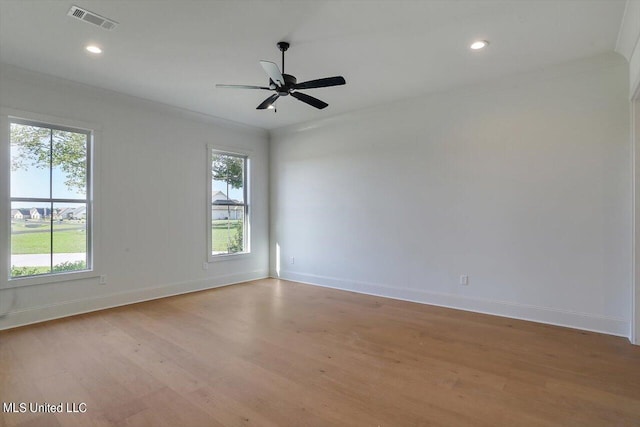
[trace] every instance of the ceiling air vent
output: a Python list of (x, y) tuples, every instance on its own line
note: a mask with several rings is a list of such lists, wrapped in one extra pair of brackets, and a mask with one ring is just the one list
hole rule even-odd
[(77, 19), (100, 27), (106, 30), (112, 30), (119, 24), (114, 21), (84, 9), (80, 8), (76, 6), (72, 6), (67, 15)]

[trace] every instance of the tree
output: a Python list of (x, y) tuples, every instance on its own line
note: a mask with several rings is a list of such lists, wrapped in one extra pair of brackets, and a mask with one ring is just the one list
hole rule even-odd
[(226, 155), (217, 154), (212, 157), (212, 175), (214, 180), (226, 182), (227, 184), (236, 189), (243, 187), (243, 158)]
[(85, 134), (33, 126), (12, 123), (10, 131), (11, 145), (18, 148), (17, 153), (11, 157), (11, 170), (28, 169), (29, 165), (39, 169), (60, 168), (66, 176), (65, 184), (70, 191), (76, 190), (82, 193), (86, 191), (87, 153), (87, 138)]

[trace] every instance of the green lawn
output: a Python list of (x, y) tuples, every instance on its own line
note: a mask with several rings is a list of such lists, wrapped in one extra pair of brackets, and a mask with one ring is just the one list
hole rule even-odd
[[(41, 232), (49, 231), (51, 227), (51, 223), (48, 221), (38, 221), (20, 222), (16, 221), (11, 223), (11, 228), (12, 232), (43, 231)], [(69, 220), (64, 222), (54, 222), (54, 231), (59, 230), (71, 229), (80, 227), (84, 226), (84, 222), (76, 221), (70, 222)]]
[[(46, 228), (41, 232), (34, 232), (19, 234), (12, 234), (11, 239), (11, 254), (37, 254), (50, 253), (50, 242), (51, 236)], [(53, 247), (54, 253), (82, 253), (86, 252), (86, 234), (85, 230), (64, 230), (58, 231), (54, 226)]]
[(213, 252), (229, 252), (228, 247), (229, 242), (234, 242), (237, 237), (239, 228), (241, 224), (241, 220), (212, 220), (212, 248)]
[[(45, 223), (38, 227), (25, 228), (23, 224), (12, 224), (13, 231), (31, 231), (17, 234), (12, 234), (11, 241), (12, 254), (35, 254), (50, 253), (50, 240), (49, 225)], [(86, 253), (86, 234), (84, 230), (70, 229), (80, 224), (54, 224), (54, 253)], [(212, 225), (213, 252), (228, 252), (228, 246), (229, 242), (233, 243), (237, 237), (241, 220), (213, 220)]]

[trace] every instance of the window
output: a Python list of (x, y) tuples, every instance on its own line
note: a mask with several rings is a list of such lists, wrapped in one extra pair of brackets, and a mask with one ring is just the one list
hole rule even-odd
[(10, 119), (10, 210), (11, 236), (9, 240), (10, 252), (10, 279), (92, 270), (92, 249), (91, 148), (92, 132), (19, 119)]
[(249, 252), (248, 220), (249, 216), (247, 197), (247, 174), (249, 161), (246, 155), (223, 152), (209, 147), (209, 178), (210, 182), (208, 220), (210, 228), (209, 237), (209, 259), (212, 260), (216, 257)]

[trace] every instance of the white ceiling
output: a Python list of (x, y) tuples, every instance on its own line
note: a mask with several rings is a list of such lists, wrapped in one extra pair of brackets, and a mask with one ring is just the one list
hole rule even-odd
[[(625, 0), (397, 1), (243, 1), (167, 0), (51, 1), (0, 0), (0, 61), (25, 68), (255, 126), (270, 129), (477, 82), (614, 50), (624, 10)], [(294, 75), (301, 81), (336, 75), (344, 76), (348, 85), (303, 91), (331, 104), (319, 111), (290, 97), (278, 100), (278, 112), (254, 110), (271, 93), (264, 91), (216, 89), (215, 83), (265, 85), (268, 81), (258, 62), (262, 59), (280, 63), (279, 39), (292, 43), (285, 60), (286, 72)], [(73, 4), (115, 20), (121, 25), (109, 32), (66, 16)], [(491, 45), (481, 52), (467, 49), (473, 39), (490, 39)], [(87, 54), (82, 48), (91, 41), (103, 47), (104, 53), (98, 57)]]

